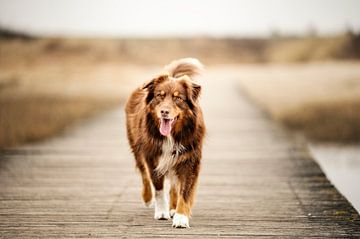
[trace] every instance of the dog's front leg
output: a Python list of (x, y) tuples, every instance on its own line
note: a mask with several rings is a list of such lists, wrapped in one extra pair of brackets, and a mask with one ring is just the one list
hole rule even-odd
[(170, 216), (173, 217), (175, 215), (176, 211), (177, 204), (178, 198), (178, 190), (177, 185), (174, 184), (176, 183), (172, 183), (170, 190)]
[(193, 161), (184, 165), (184, 167), (178, 169), (177, 176), (178, 174), (179, 189), (177, 201), (176, 212), (173, 218), (173, 222), (172, 226), (178, 228), (189, 228), (189, 219), (191, 215), (191, 209), (193, 204), (196, 187), (199, 170), (200, 165), (198, 161), (194, 163)]
[(155, 210), (154, 219), (161, 220), (166, 220), (170, 219), (169, 207), (169, 203), (165, 193), (164, 190), (164, 178), (166, 178), (162, 175), (159, 175), (157, 171), (155, 170), (155, 166), (153, 165), (149, 165), (149, 170), (151, 175), (151, 179), (155, 190)]

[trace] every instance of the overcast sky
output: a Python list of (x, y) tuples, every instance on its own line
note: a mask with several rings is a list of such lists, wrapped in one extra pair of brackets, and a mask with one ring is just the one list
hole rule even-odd
[(268, 36), (273, 29), (283, 33), (300, 34), (305, 32), (311, 27), (315, 27), (321, 34), (333, 34), (343, 31), (349, 27), (358, 32), (360, 31), (360, 0), (206, 0), (98, 0), (0, 0), (0, 25), (14, 29), (42, 35), (95, 36), (178, 36), (200, 35), (221, 36)]

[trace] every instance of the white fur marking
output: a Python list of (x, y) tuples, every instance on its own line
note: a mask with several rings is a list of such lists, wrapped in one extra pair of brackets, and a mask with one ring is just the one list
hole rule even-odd
[(157, 165), (156, 170), (160, 175), (164, 175), (168, 173), (173, 167), (176, 163), (176, 161), (180, 154), (186, 150), (186, 149), (183, 145), (179, 144), (175, 144), (173, 138), (171, 137), (167, 137), (165, 141), (163, 143), (162, 150), (162, 154), (160, 158), (158, 166)]
[(169, 204), (167, 199), (164, 193), (164, 190), (160, 190), (155, 192), (155, 212), (154, 219), (159, 219), (157, 220), (164, 219), (170, 219), (169, 208)]
[(190, 228), (189, 223), (189, 218), (186, 216), (182, 214), (175, 213), (174, 217), (173, 218), (173, 222), (172, 226), (178, 228)]

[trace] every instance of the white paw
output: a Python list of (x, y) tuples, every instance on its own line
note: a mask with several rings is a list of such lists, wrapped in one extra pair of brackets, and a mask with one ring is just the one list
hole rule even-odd
[(175, 215), (176, 211), (175, 209), (171, 209), (170, 212), (170, 216), (171, 218)]
[(161, 210), (156, 210), (155, 212), (154, 219), (161, 220), (166, 220), (170, 219), (170, 215), (168, 210), (160, 211)]
[(175, 213), (174, 217), (173, 218), (173, 222), (172, 226), (178, 228), (190, 228), (189, 223), (189, 218), (186, 216), (182, 214)]
[(164, 194), (163, 190), (159, 191), (156, 191), (155, 196), (155, 212), (154, 219), (161, 220), (165, 220), (170, 219), (169, 206), (167, 199)]

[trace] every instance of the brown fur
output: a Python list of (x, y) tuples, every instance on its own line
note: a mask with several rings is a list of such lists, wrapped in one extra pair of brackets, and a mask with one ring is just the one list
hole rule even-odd
[[(176, 178), (171, 184), (170, 197), (170, 209), (176, 209), (176, 212), (190, 217), (199, 172), (202, 150), (202, 144), (205, 131), (205, 127), (201, 110), (198, 101), (201, 90), (201, 86), (193, 81), (191, 77), (197, 74), (201, 69), (201, 65), (197, 60), (191, 59), (182, 59), (173, 62), (169, 65), (165, 67), (165, 73), (153, 79), (142, 87), (135, 90), (130, 97), (126, 105), (126, 122), (128, 139), (136, 161), (136, 165), (141, 174), (143, 183), (143, 191), (142, 195), (145, 203), (151, 202), (150, 180), (156, 190), (162, 190), (164, 185), (164, 177), (170, 174)], [(161, 112), (164, 108), (169, 111), (169, 117), (176, 119), (170, 134), (173, 139), (175, 144), (181, 144), (185, 149), (178, 153), (175, 162), (163, 173), (158, 173), (157, 168), (162, 153), (162, 146), (167, 137), (162, 135), (159, 130), (160, 124)]]
[(170, 191), (170, 210), (173, 209), (175, 210), (177, 206), (178, 194), (178, 187), (177, 189), (176, 185), (172, 185)]

